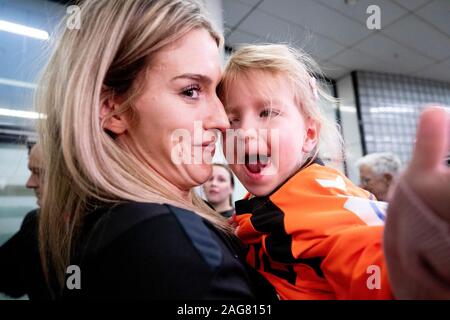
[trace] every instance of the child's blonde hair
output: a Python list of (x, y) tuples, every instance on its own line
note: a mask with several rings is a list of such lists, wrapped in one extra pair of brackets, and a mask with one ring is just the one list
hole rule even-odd
[(231, 54), (225, 68), (221, 82), (218, 88), (218, 94), (227, 109), (227, 97), (229, 90), (230, 84), (240, 76), (244, 76), (251, 71), (258, 71), (267, 72), (275, 76), (286, 76), (293, 88), (294, 100), (303, 115), (313, 120), (317, 125), (319, 133), (319, 143), (305, 158), (315, 158), (321, 151), (321, 156), (324, 156), (333, 160), (342, 161), (343, 140), (336, 122), (327, 119), (318, 104), (318, 99), (321, 97), (333, 103), (338, 101), (329, 95), (321, 88), (315, 84), (315, 79), (313, 75), (322, 75), (319, 68), (312, 58), (304, 52), (298, 49), (295, 49), (285, 44), (259, 44), (257, 45), (243, 45)]

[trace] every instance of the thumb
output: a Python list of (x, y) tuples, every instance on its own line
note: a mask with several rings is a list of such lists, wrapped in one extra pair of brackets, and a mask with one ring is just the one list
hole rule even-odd
[(449, 131), (449, 116), (444, 108), (437, 106), (425, 108), (421, 115), (416, 135), (416, 142), (412, 160), (410, 166), (411, 170), (428, 170), (443, 164), (443, 160), (448, 151)]

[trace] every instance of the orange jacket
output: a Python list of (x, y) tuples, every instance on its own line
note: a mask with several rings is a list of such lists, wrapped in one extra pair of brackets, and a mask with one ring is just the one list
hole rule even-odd
[(249, 246), (247, 261), (263, 275), (276, 289), (281, 299), (391, 299), (392, 295), (388, 281), (386, 263), (383, 254), (382, 238), (386, 203), (376, 201), (372, 195), (356, 186), (348, 179), (337, 171), (318, 164), (313, 164), (300, 171), (269, 196), (249, 198), (236, 202), (236, 210), (237, 236)]

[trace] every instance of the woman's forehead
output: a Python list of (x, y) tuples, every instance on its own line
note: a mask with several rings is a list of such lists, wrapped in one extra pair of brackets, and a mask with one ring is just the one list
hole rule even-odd
[(184, 74), (199, 74), (207, 76), (211, 78), (215, 81), (219, 81), (221, 74), (221, 63), (219, 50), (215, 41), (206, 29), (195, 29), (190, 31), (185, 35), (173, 43), (162, 48), (157, 52), (152, 60), (152, 68), (160, 72), (167, 73), (167, 77), (175, 77)]
[(214, 175), (220, 175), (229, 176), (229, 174), (228, 170), (221, 166), (215, 165), (213, 167), (213, 171)]

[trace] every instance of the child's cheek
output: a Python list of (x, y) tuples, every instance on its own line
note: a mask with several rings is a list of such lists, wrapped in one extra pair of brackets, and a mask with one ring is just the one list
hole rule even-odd
[[(279, 168), (282, 170), (295, 171), (302, 162), (303, 154), (302, 155), (303, 140), (299, 134), (291, 131), (285, 131), (280, 136), (278, 149), (279, 159)], [(288, 172), (287, 174), (294, 173), (292, 172)]]

